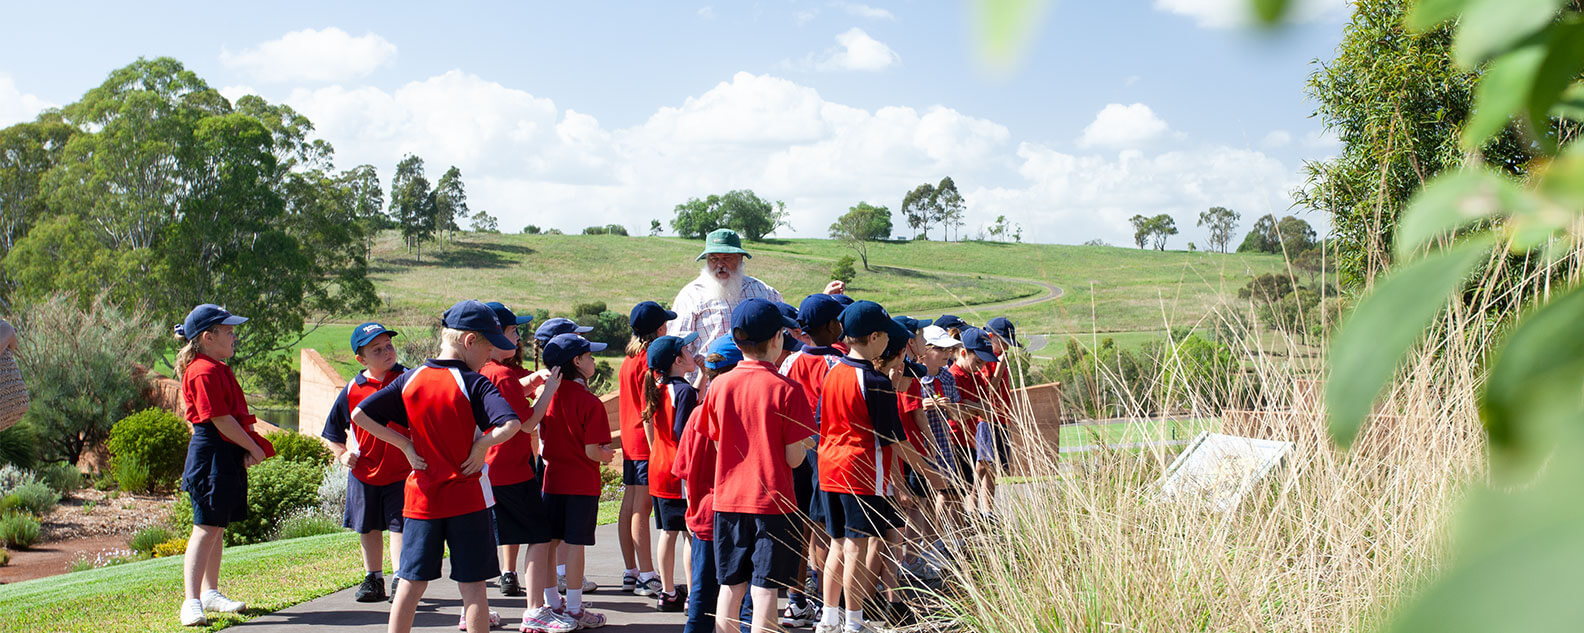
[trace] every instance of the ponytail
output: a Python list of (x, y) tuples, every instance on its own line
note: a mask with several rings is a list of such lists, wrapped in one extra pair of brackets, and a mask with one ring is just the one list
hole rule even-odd
[(662, 395), (661, 385), (665, 375), (658, 370), (649, 370), (649, 375), (645, 381), (642, 395), (644, 407), (642, 411), (642, 420), (646, 423), (657, 424), (654, 419), (662, 409)]
[(648, 345), (659, 337), (658, 330), (644, 334), (634, 334), (629, 340), (625, 348), (625, 356), (630, 357), (635, 357), (646, 353)]
[(196, 357), (198, 353), (196, 341), (190, 340), (180, 333), (178, 333), (174, 336), (181, 346), (175, 357), (175, 373), (179, 381), (183, 378), (187, 367)]

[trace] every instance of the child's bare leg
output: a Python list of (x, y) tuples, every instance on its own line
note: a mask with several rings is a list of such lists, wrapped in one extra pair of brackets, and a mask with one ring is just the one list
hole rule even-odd
[(860, 611), (867, 596), (867, 570), (865, 558), (869, 538), (842, 538), (841, 542), (843, 563), (842, 576), (842, 587), (845, 593), (845, 606), (848, 611)]
[(843, 547), (842, 543), (846, 539), (832, 539), (832, 547), (828, 547), (822, 569), (821, 580), (822, 599), (824, 604), (829, 607), (836, 607), (839, 603), (844, 583), (844, 564)]
[(676, 592), (675, 575), (675, 570), (677, 539), (679, 532), (671, 531), (661, 531), (656, 554), (656, 560), (662, 585), (662, 591), (668, 594), (672, 594)]
[(403, 545), (402, 533), (398, 532), (388, 532), (391, 566), (393, 572), (400, 570), (402, 543)]
[(721, 586), (716, 607), (716, 618), (715, 633), (736, 633), (739, 629), (739, 620), (742, 601), (748, 589), (748, 583), (744, 582), (733, 585)]
[(382, 572), (384, 555), (383, 548), (384, 531), (373, 531), (359, 535), (361, 553), (366, 573)]
[(218, 590), (218, 583), (223, 551), (223, 528), (210, 543), (208, 557), (203, 571), (202, 590)]
[(631, 532), (630, 536), (635, 548), (636, 567), (640, 573), (651, 573), (655, 571), (652, 555), (651, 542), (652, 537), (650, 527), (649, 518), (653, 511), (653, 500), (648, 491), (648, 486), (633, 486), (626, 489), (630, 491), (635, 490), (642, 494), (635, 493), (633, 504), (634, 509), (629, 528)]
[(214, 526), (194, 525), (184, 558), (184, 587), (187, 599), (199, 599), (202, 590), (213, 587), (204, 586), (212, 548), (216, 544), (221, 542), (223, 537), (223, 528)]
[[(631, 526), (638, 495), (634, 492), (635, 486), (626, 486), (623, 491), (618, 523), (618, 540), (625, 570), (638, 569), (635, 542), (633, 538), (636, 530)], [(642, 496), (647, 497), (647, 489)]]
[(546, 606), (544, 593), (547, 588), (554, 590), (555, 586), (554, 566), (551, 559), (552, 549), (550, 543), (529, 544), (525, 568), (527, 579), (527, 608), (532, 609)]
[(468, 633), (484, 633), (490, 630), (489, 615), (485, 583), (481, 581), (464, 583), (457, 583), (463, 604)]
[(387, 629), (388, 633), (410, 633), (415, 615), (417, 604), (427, 588), (428, 581), (403, 580), (398, 587), (389, 616)]
[(753, 608), (751, 631), (757, 633), (762, 631), (778, 633), (783, 630), (779, 627), (777, 590), (772, 588), (752, 586), (749, 592)]

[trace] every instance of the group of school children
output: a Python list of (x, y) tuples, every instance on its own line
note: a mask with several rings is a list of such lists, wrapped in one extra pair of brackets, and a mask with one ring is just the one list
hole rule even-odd
[[(998, 359), (1017, 338), (1011, 322), (998, 317), (979, 330), (950, 314), (930, 321), (890, 315), (877, 303), (818, 293), (794, 306), (749, 298), (732, 309), (729, 334), (711, 342), (666, 334), (676, 314), (649, 300), (630, 311), (633, 336), (618, 374), (624, 496), (619, 538), (626, 568), (620, 590), (654, 598), (659, 612), (686, 612), (685, 632), (814, 628), (816, 632), (871, 631), (915, 621), (902, 595), (898, 564), (938, 537), (938, 528), (992, 505), (994, 475), (1007, 461), (1008, 370)], [(398, 364), (393, 331), (376, 322), (356, 326), (349, 341), (363, 370), (339, 393), (321, 434), (349, 473), (343, 525), (360, 534), (365, 574), (354, 600), (392, 603), (388, 631), (408, 632), (428, 582), (440, 578), (444, 556), (464, 601), (458, 629), (478, 633), (501, 625), (500, 615), (488, 609), (485, 581), (496, 579), (503, 596), (527, 596), (520, 632), (559, 633), (606, 624), (583, 597), (599, 587), (584, 575), (585, 548), (594, 544), (604, 465), (616, 449), (603, 404), (586, 386), (606, 345), (582, 338), (591, 329), (564, 318), (549, 319), (524, 340), (530, 318), (499, 304), (466, 300), (441, 315), (439, 355), (412, 369)], [(184, 345), (177, 359), (187, 417), (194, 427), (182, 485), (194, 504), (194, 528), (186, 553), (182, 625), (206, 625), (206, 612), (237, 612), (246, 606), (219, 593), (223, 529), (246, 516), (247, 468), (273, 455), (267, 440), (253, 432), (245, 398), (225, 360), (234, 354), (241, 317), (207, 303), (194, 309), (175, 332)], [(394, 575), (387, 586), (383, 574), (386, 539)], [(676, 583), (678, 554), (686, 559), (687, 582)], [(651, 552), (650, 513), (660, 538)], [(778, 612), (779, 591), (788, 592), (789, 605)], [(538, 368), (524, 366), (530, 348)]]

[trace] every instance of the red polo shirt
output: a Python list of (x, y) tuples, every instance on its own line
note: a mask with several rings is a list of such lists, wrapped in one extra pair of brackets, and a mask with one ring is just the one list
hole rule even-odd
[(788, 357), (782, 364), (781, 372), (790, 379), (803, 387), (808, 396), (810, 407), (817, 412), (821, 387), (826, 375), (847, 352), (847, 347), (838, 343), (828, 347), (808, 346)]
[(601, 491), (600, 463), (587, 457), (586, 445), (604, 445), (612, 440), (604, 407), (599, 398), (590, 392), (581, 380), (564, 380), (553, 395), (541, 425), (542, 431), (543, 457), (546, 462), (542, 492), (551, 494), (598, 496)]
[[(358, 458), (352, 470), (353, 476), (363, 483), (375, 486), (389, 485), (404, 480), (412, 469), (403, 452), (351, 423), (351, 412), (367, 398), (407, 371), (398, 363), (388, 371), (383, 382), (374, 380), (361, 371), (340, 392), (327, 417), (321, 436), (331, 442), (347, 445), (347, 449), (358, 453)], [(391, 429), (405, 436), (410, 435), (405, 427), (391, 424)]]
[[(985, 387), (982, 375), (978, 372), (964, 370), (954, 362), (949, 369), (954, 379), (959, 395), (959, 403), (981, 405)], [(949, 420), (953, 443), (959, 446), (974, 446), (975, 425), (983, 417), (976, 413), (966, 415), (966, 420), (959, 420), (954, 417)]]
[(714, 470), (717, 459), (715, 444), (700, 428), (699, 420), (703, 409), (699, 407), (694, 409), (679, 439), (678, 452), (672, 469), (673, 474), (685, 481), (688, 504), (685, 518), (687, 526), (700, 540), (713, 541), (714, 508), (713, 504)]
[(889, 446), (904, 437), (893, 384), (867, 361), (843, 357), (840, 365), (831, 370), (821, 390), (822, 430), (818, 452), (820, 489), (828, 492), (870, 496), (885, 495), (891, 464)]
[[(244, 394), (231, 368), (226, 364), (200, 353), (188, 365), (182, 379), (182, 397), (185, 404), (186, 420), (195, 425), (213, 423), (213, 418), (229, 415), (236, 419), (243, 431), (253, 439), (267, 457), (275, 455), (273, 446), (252, 427), (256, 419), (249, 412)], [(226, 441), (236, 445), (231, 439), (219, 434)]]
[(651, 379), (645, 355), (625, 357), (618, 371), (619, 400), (618, 404), (620, 433), (623, 458), (629, 460), (650, 460), (650, 449), (643, 427), (642, 412), (645, 407), (645, 381)]
[(649, 470), (650, 494), (654, 497), (677, 500), (684, 499), (682, 482), (672, 471), (678, 448), (679, 432), (683, 431), (689, 417), (697, 406), (696, 390), (682, 377), (669, 377), (662, 386), (662, 407), (653, 420), (655, 440), (651, 447)]
[(909, 387), (897, 396), (899, 418), (903, 427), (907, 439), (914, 449), (921, 453), (927, 454), (928, 438), (919, 430), (914, 418), (914, 412), (922, 410), (922, 389), (920, 380), (914, 378), (909, 381)]
[(785, 461), (785, 447), (810, 437), (813, 432), (813, 416), (805, 392), (800, 386), (778, 373), (772, 363), (745, 359), (732, 371), (717, 378), (708, 390), (702, 404), (701, 430), (717, 443), (714, 506), (716, 511), (756, 514), (784, 514), (797, 511), (792, 470)]
[[(488, 450), (486, 459), (489, 466), (489, 477), (492, 485), (503, 486), (529, 481), (536, 476), (531, 462), (535, 452), (534, 439), (529, 432), (521, 432), (514, 435), (505, 442), (494, 446)], [(519, 380), (530, 372), (491, 360), (479, 372), (494, 385), (516, 414), (518, 419), (525, 423), (532, 418), (532, 409), (528, 397)]]
[(1003, 367), (1001, 362), (987, 362), (979, 370), (983, 391), (980, 396), (985, 405), (996, 413), (988, 418), (1003, 425), (1009, 421), (1012, 410), (1012, 398), (1010, 384), (1009, 372), (999, 373)]
[(469, 475), (463, 474), (461, 465), (470, 456), (474, 442), (482, 433), (517, 418), (516, 414), (490, 381), (467, 367), (464, 361), (431, 359), (421, 366), (398, 377), (388, 386), (365, 398), (357, 408), (381, 425), (400, 424), (410, 429), (414, 450), (426, 463), (425, 470), (413, 470), (407, 478), (403, 516), (416, 519), (440, 519), (468, 514), (486, 509), (495, 503), (486, 470)]

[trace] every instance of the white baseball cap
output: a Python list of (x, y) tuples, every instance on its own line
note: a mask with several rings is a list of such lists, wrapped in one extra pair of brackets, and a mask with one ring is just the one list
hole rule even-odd
[(928, 345), (940, 348), (945, 348), (954, 347), (962, 345), (961, 341), (954, 338), (943, 328), (938, 326), (931, 325), (923, 328), (922, 330), (925, 340)]

